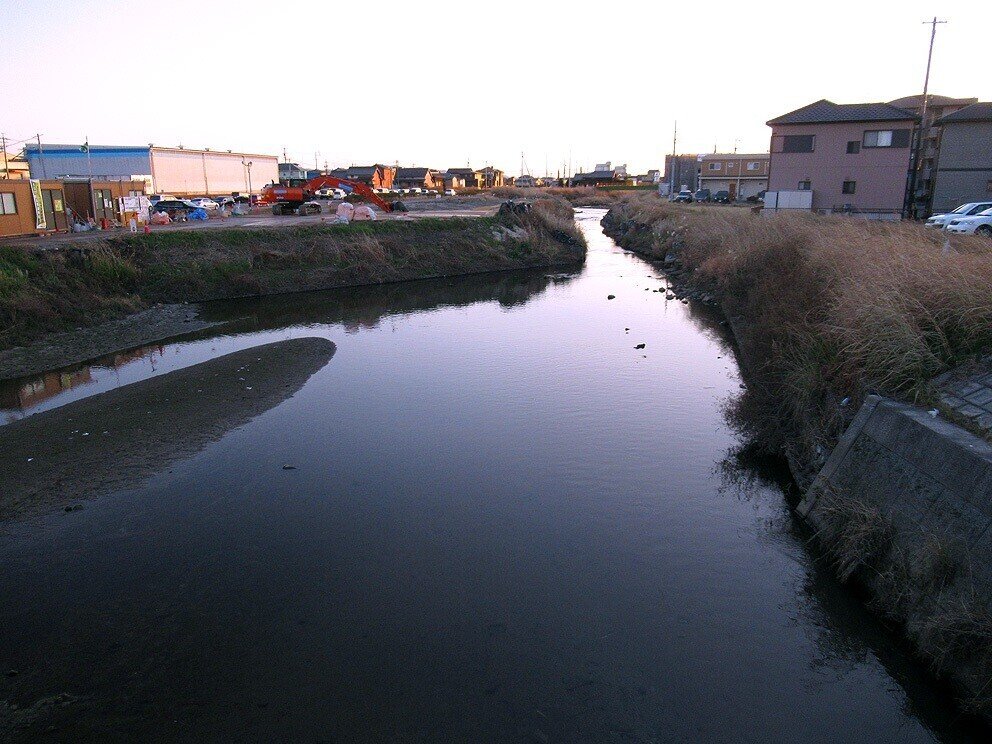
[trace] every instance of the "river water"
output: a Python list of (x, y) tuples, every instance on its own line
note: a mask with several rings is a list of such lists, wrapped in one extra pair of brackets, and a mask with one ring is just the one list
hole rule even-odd
[(979, 735), (851, 594), (813, 561), (804, 533), (791, 516), (789, 482), (775, 465), (747, 458), (721, 410), (742, 385), (726, 330), (707, 309), (667, 300), (657, 268), (617, 248), (599, 229), (602, 210), (579, 210), (578, 217), (591, 245), (586, 265), (572, 274), (522, 272), (207, 305), (205, 311), (227, 326), (4, 389), (2, 419), (11, 420), (234, 351), (290, 338), (322, 335), (338, 346), (331, 360), (279, 403), (129, 487), (85, 500), (80, 511), (41, 514), (0, 525), (0, 671), (0, 733), (14, 740), (257, 741), (397, 742), (978, 741)]

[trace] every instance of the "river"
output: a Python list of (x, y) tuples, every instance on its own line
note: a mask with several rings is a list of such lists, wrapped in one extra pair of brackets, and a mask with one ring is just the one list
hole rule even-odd
[[(795, 495), (776, 464), (751, 460), (721, 411), (742, 383), (725, 327), (708, 309), (667, 299), (659, 270), (605, 238), (598, 223), (603, 211), (577, 212), (591, 249), (584, 268), (568, 275), (525, 272), (209, 304), (204, 313), (228, 324), (178, 340), (0, 389), (0, 420), (12, 421), (262, 344), (315, 336), (334, 342), (334, 354), (284, 386), (286, 390), (197, 440), (196, 447), (149, 460), (132, 481), (101, 480), (135, 465), (110, 455), (93, 476), (109, 485), (73, 510), (49, 509), (0, 524), (0, 739), (32, 741), (300, 741), (359, 742), (978, 741), (981, 736), (852, 594), (815, 562), (789, 507)], [(204, 408), (200, 417), (177, 417), (177, 439), (212, 415)], [(183, 394), (186, 408), (198, 409), (193, 385)]]

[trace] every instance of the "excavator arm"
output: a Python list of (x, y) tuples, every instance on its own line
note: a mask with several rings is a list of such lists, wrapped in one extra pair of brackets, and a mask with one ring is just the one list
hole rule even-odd
[(385, 212), (392, 212), (394, 208), (392, 204), (384, 200), (367, 185), (361, 182), (326, 175), (316, 177), (308, 181), (303, 187), (305, 191), (313, 194), (320, 188), (337, 188), (349, 193), (353, 193), (361, 197), (366, 201), (374, 204)]
[(328, 188), (339, 189), (349, 194), (355, 194), (364, 200), (375, 205), (385, 212), (403, 211), (402, 207), (384, 200), (366, 184), (360, 182), (328, 175), (316, 177), (297, 187), (289, 187), (273, 184), (264, 188), (261, 200), (262, 203), (298, 204), (313, 198), (317, 189)]

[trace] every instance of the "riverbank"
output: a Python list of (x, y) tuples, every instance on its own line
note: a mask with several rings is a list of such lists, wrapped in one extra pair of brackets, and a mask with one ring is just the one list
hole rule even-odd
[[(120, 236), (87, 243), (84, 250), (32, 251), (8, 247), (0, 249), (0, 351), (39, 342), (48, 346), (47, 359), (58, 358), (57, 345), (74, 341), (49, 335), (70, 332), (136, 314), (158, 304), (166, 305), (527, 268), (554, 268), (582, 263), (586, 246), (573, 222), (571, 206), (560, 199), (542, 199), (528, 213), (498, 217), (399, 220), (327, 225), (218, 229)], [(114, 351), (115, 328), (111, 327), (98, 353)], [(149, 338), (128, 337), (129, 345), (157, 340), (163, 336), (156, 330)], [(78, 361), (79, 354), (67, 347), (64, 364)], [(33, 346), (17, 351), (17, 357), (35, 357)], [(18, 366), (7, 364), (8, 376)]]
[[(752, 443), (767, 452), (785, 456), (801, 489), (807, 490), (866, 399), (872, 393), (928, 408), (941, 406), (933, 378), (992, 347), (992, 246), (980, 239), (959, 239), (945, 245), (946, 235), (912, 224), (867, 222), (810, 215), (761, 216), (738, 210), (675, 206), (655, 200), (632, 199), (612, 209), (603, 226), (623, 247), (663, 262), (678, 294), (717, 304), (729, 320), (741, 352), (747, 389), (728, 405), (728, 414)], [(971, 554), (941, 532), (909, 535), (890, 512), (901, 507), (869, 492), (832, 492), (829, 518), (817, 533), (818, 543), (842, 580), (851, 579), (870, 593), (869, 607), (887, 621), (898, 625), (934, 674), (957, 685), (967, 709), (988, 717), (992, 711), (992, 618), (987, 589), (974, 579)], [(976, 494), (960, 493), (962, 503)]]

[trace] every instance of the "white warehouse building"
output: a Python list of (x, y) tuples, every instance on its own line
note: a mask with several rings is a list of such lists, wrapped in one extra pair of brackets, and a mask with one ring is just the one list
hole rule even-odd
[(164, 193), (182, 197), (260, 193), (261, 188), (270, 183), (278, 182), (278, 157), (273, 155), (211, 150), (199, 150), (180, 147), (75, 145), (35, 143), (27, 146), (25, 152), (32, 178), (41, 179), (72, 177), (78, 178), (146, 180), (148, 193)]

